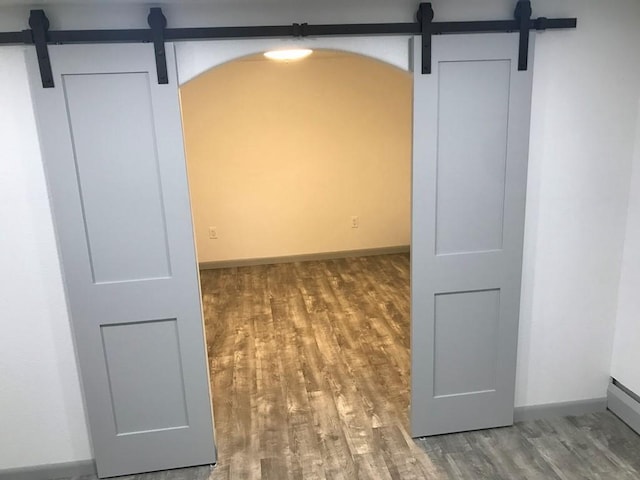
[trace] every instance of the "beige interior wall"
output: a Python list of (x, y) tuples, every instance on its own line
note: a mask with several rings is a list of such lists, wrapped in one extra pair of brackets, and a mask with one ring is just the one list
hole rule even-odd
[[(192, 204), (199, 261), (206, 262), (344, 251), (407, 245), (410, 241), (411, 77), (408, 73), (369, 58), (340, 52), (317, 51), (307, 59), (289, 63), (275, 62), (258, 55), (231, 62), (213, 69), (185, 84), (181, 89), (181, 98)], [(210, 226), (216, 227), (218, 239), (209, 239)], [(359, 216), (359, 228), (352, 228), (351, 216)]]

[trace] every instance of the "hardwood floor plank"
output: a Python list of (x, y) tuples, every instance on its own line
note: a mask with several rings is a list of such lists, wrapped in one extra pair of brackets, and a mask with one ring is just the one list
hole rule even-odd
[(329, 478), (346, 480), (356, 478), (356, 469), (339, 417), (336, 407), (331, 394), (326, 392), (310, 392), (310, 400), (316, 432), (320, 440), (320, 447), (325, 465), (325, 475)]

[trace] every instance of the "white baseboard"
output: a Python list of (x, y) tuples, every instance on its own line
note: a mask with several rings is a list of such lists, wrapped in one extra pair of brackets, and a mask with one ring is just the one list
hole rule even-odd
[(618, 384), (613, 380), (609, 385), (607, 395), (607, 408), (635, 431), (640, 434), (640, 400), (636, 394), (631, 392), (622, 385)]
[(530, 406), (518, 407), (514, 408), (514, 421), (519, 422), (557, 417), (576, 416), (605, 411), (607, 407), (607, 398), (597, 398), (575, 401), (554, 403)]
[(203, 262), (199, 263), (199, 270), (250, 266), (270, 264), (288, 263), (310, 261), (338, 259), (343, 258), (404, 253), (409, 253), (411, 248), (407, 245), (396, 246), (354, 250), (305, 254), (285, 256), (261, 258), (256, 258)]
[(73, 462), (33, 466), (4, 470), (0, 470), (0, 480), (47, 480), (92, 475), (96, 475), (96, 469), (94, 460), (86, 460)]

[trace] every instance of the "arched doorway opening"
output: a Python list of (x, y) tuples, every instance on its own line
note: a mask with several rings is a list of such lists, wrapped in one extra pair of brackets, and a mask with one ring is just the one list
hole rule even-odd
[(308, 476), (322, 461), (337, 468), (358, 469), (357, 462), (367, 462), (382, 431), (404, 437), (407, 456), (413, 446), (409, 435), (410, 362), (410, 307), (409, 256), (411, 209), (412, 74), (375, 59), (341, 50), (316, 50), (302, 61), (274, 62), (259, 53), (236, 59), (205, 71), (182, 85), (180, 92), (194, 226), (198, 254), (218, 452), (218, 468), (230, 468), (230, 477), (247, 478), (266, 461), (275, 472), (299, 469)]

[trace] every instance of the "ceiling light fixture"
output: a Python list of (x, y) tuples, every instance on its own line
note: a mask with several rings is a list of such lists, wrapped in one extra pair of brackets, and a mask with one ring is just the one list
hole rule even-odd
[(304, 58), (312, 54), (314, 50), (308, 49), (284, 49), (280, 50), (273, 50), (265, 52), (264, 55), (267, 58), (274, 60), (286, 61), (297, 60)]

